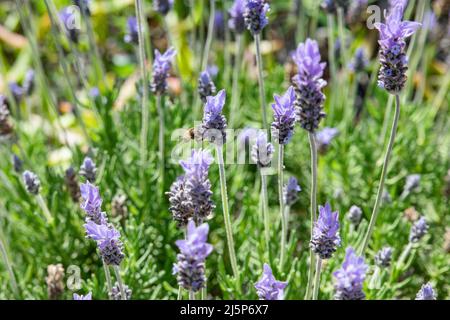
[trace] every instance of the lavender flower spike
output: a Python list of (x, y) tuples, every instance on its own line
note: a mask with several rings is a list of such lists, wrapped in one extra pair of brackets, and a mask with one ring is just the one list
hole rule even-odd
[(201, 125), (196, 129), (195, 135), (202, 140), (207, 140), (218, 145), (222, 145), (226, 140), (226, 133), (227, 123), (226, 119), (223, 115), (222, 112), (225, 102), (226, 97), (226, 93), (224, 89), (221, 89), (216, 96), (210, 96), (206, 98), (206, 102), (204, 108), (203, 120)]
[(73, 300), (92, 300), (92, 293), (90, 292), (86, 295), (79, 295), (75, 293), (73, 295)]
[(207, 102), (207, 97), (209, 96), (213, 96), (216, 92), (216, 87), (212, 79), (212, 75), (207, 70), (202, 72), (201, 73), (198, 82), (198, 93), (203, 103)]
[(85, 157), (81, 166), (80, 167), (80, 175), (84, 176), (87, 180), (91, 182), (95, 182), (97, 169), (95, 164), (91, 158), (89, 157)]
[(284, 290), (287, 286), (287, 282), (277, 281), (273, 275), (272, 271), (269, 265), (265, 263), (263, 269), (263, 274), (261, 278), (255, 285), (256, 290), (258, 296), (260, 300), (284, 300)]
[(127, 18), (127, 32), (123, 40), (127, 43), (132, 43), (138, 45), (139, 40), (138, 39), (138, 29), (139, 29), (136, 17), (132, 16)]
[(336, 250), (340, 244), (341, 240), (339, 234), (339, 213), (336, 211), (332, 212), (330, 204), (326, 202), (325, 207), (319, 206), (319, 215), (318, 219), (314, 225), (312, 238), (310, 242), (310, 246), (314, 253), (316, 253), (322, 259), (329, 259)]
[(362, 209), (355, 205), (352, 205), (349, 210), (347, 214), (347, 219), (355, 226), (359, 225), (360, 222), (363, 214)]
[(40, 185), (40, 181), (38, 177), (35, 173), (32, 172), (27, 170), (22, 174), (26, 189), (30, 194), (36, 195), (39, 193)]
[(285, 205), (290, 206), (295, 203), (298, 199), (298, 194), (301, 190), (301, 189), (296, 178), (294, 177), (290, 177), (287, 184), (285, 185), (284, 190), (284, 197), (283, 197)]
[(257, 137), (254, 145), (253, 145), (251, 153), (252, 161), (256, 163), (259, 168), (270, 167), (274, 151), (274, 147), (267, 139), (267, 134), (264, 132), (260, 132)]
[(264, 27), (268, 24), (268, 20), (266, 14), (270, 10), (270, 6), (263, 0), (245, 0), (244, 18), (245, 24), (247, 28), (252, 34), (252, 35), (256, 35), (260, 33)]
[(415, 222), (410, 231), (409, 240), (411, 243), (415, 243), (419, 241), (428, 231), (429, 226), (428, 226), (427, 222), (424, 217), (420, 217), (420, 219)]
[(380, 43), (380, 57), (381, 67), (378, 79), (378, 85), (387, 91), (392, 94), (398, 94), (404, 87), (407, 78), (406, 73), (408, 61), (405, 51), (406, 44), (405, 39), (413, 34), (422, 25), (418, 22), (402, 21), (404, 6), (401, 2), (391, 7), (388, 15), (385, 17), (386, 23), (375, 23), (374, 26), (379, 30), (380, 36), (379, 45)]
[(379, 266), (379, 267), (383, 267), (386, 268), (390, 266), (392, 258), (392, 251), (393, 251), (391, 247), (384, 247), (376, 253), (375, 258), (375, 264)]
[(162, 14), (163, 15), (167, 15), (173, 6), (173, 4), (174, 0), (153, 0), (153, 4), (154, 10)]
[(345, 260), (340, 269), (333, 273), (335, 280), (334, 289), (335, 287), (335, 300), (364, 300), (365, 295), (362, 289), (368, 267), (365, 263), (363, 257), (357, 256), (353, 248), (349, 247), (346, 251), (346, 255)]
[(424, 284), (419, 291), (416, 296), (415, 300), (436, 300), (437, 298), (437, 296), (431, 284), (432, 283), (427, 282), (429, 283)]
[(229, 10), (229, 14), (230, 18), (228, 22), (228, 25), (230, 29), (235, 31), (236, 33), (241, 34), (245, 31), (246, 26), (245, 23), (244, 13), (245, 7), (245, 0), (235, 0), (232, 7)]
[(83, 201), (80, 206), (84, 210), (86, 214), (86, 221), (92, 221), (97, 224), (107, 224), (107, 218), (105, 213), (101, 211), (102, 199), (99, 192), (99, 189), (90, 183), (88, 182), (85, 184), (81, 184), (80, 188), (81, 194)]
[(196, 227), (194, 222), (190, 220), (187, 226), (187, 236), (185, 240), (179, 240), (175, 242), (180, 251), (180, 252), (177, 256), (177, 262), (173, 267), (173, 274), (177, 275), (178, 284), (185, 289), (196, 292), (205, 287), (206, 280), (205, 273), (205, 263), (206, 257), (213, 251), (213, 246), (207, 242), (209, 227), (206, 223)]
[(292, 78), (296, 91), (296, 110), (297, 120), (304, 129), (312, 133), (318, 128), (321, 119), (325, 117), (323, 110), (323, 105), (325, 97), (321, 90), (327, 84), (322, 78), (326, 63), (320, 62), (321, 58), (317, 42), (307, 38), (306, 43), (300, 43), (296, 51), (292, 57), (298, 68), (298, 74)]
[(69, 39), (73, 42), (77, 43), (79, 39), (80, 28), (77, 24), (76, 10), (73, 8), (69, 6), (62, 9), (59, 13), (59, 20), (60, 18), (62, 24)]
[(84, 225), (85, 229), (86, 229), (87, 237), (92, 239), (97, 242), (98, 247), (102, 258), (106, 265), (119, 266), (124, 257), (124, 255), (122, 251), (123, 245), (120, 239), (120, 232), (111, 225), (101, 224), (96, 224), (94, 221), (90, 220)]
[(271, 105), (274, 112), (274, 120), (271, 125), (272, 137), (280, 144), (284, 145), (288, 143), (292, 137), (294, 132), (295, 116), (295, 110), (294, 106), (296, 97), (294, 89), (291, 85), (283, 96), (274, 95), (275, 103)]
[(155, 52), (155, 56), (153, 64), (153, 68), (151, 84), (150, 84), (152, 92), (157, 95), (162, 95), (166, 93), (168, 87), (167, 80), (171, 66), (171, 61), (174, 57), (176, 53), (175, 49), (171, 47), (162, 55), (156, 48)]

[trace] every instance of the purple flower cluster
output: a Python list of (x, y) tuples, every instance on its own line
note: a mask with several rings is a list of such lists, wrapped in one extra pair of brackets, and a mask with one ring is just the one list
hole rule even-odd
[(40, 181), (38, 177), (34, 172), (28, 171), (28, 170), (23, 173), (23, 180), (27, 191), (31, 194), (36, 195), (39, 193), (40, 185)]
[(216, 87), (212, 79), (213, 74), (212, 76), (208, 70), (204, 70), (206, 71), (201, 72), (200, 76), (198, 80), (198, 93), (203, 103), (206, 103), (207, 99), (208, 96), (212, 96), (215, 95), (216, 91)]
[(79, 39), (80, 29), (79, 31), (79, 27), (77, 24), (77, 19), (74, 8), (70, 7), (64, 7), (59, 13), (59, 18), (66, 34), (71, 41), (77, 43)]
[(150, 84), (152, 92), (157, 95), (162, 95), (166, 93), (168, 87), (167, 80), (171, 66), (171, 61), (174, 57), (176, 53), (175, 49), (171, 47), (162, 55), (156, 48), (155, 55), (153, 64), (152, 77), (151, 84)]
[(229, 14), (230, 18), (228, 22), (228, 25), (230, 29), (235, 31), (236, 33), (240, 34), (244, 32), (246, 27), (245, 22), (244, 14), (245, 6), (245, 0), (235, 0), (232, 7), (229, 10)]
[(225, 117), (222, 113), (223, 108), (225, 103), (226, 96), (226, 92), (222, 89), (214, 96), (208, 96), (205, 103), (202, 124), (196, 128), (195, 136), (201, 140), (207, 140), (218, 145), (223, 145), (226, 141), (226, 134), (227, 122)]
[(80, 167), (80, 175), (81, 175), (86, 178), (87, 181), (91, 182), (95, 182), (97, 169), (95, 164), (91, 158), (89, 157), (85, 157), (81, 166)]
[(261, 278), (255, 285), (256, 290), (258, 296), (260, 300), (284, 300), (284, 290), (287, 286), (287, 282), (277, 281), (273, 275), (272, 271), (269, 265), (265, 263), (263, 269), (263, 274)]
[(180, 163), (186, 173), (179, 177), (172, 185), (168, 193), (170, 205), (169, 209), (172, 213), (173, 218), (177, 223), (180, 228), (186, 226), (189, 220), (193, 219), (196, 224), (201, 224), (207, 217), (211, 215), (215, 207), (212, 198), (211, 184), (208, 177), (208, 171), (213, 159), (209, 152), (203, 151), (198, 151), (194, 150), (190, 158), (186, 161), (181, 161)]
[(387, 91), (392, 94), (398, 94), (403, 88), (407, 78), (406, 74), (408, 61), (405, 51), (406, 44), (405, 39), (413, 34), (422, 25), (418, 22), (402, 21), (405, 3), (397, 3), (391, 7), (389, 13), (386, 17), (386, 23), (375, 23), (375, 27), (379, 30), (380, 36), (379, 45), (380, 43), (380, 59), (381, 67), (378, 79), (378, 85)]
[(252, 35), (256, 35), (260, 33), (264, 27), (268, 24), (268, 20), (266, 14), (270, 10), (270, 6), (263, 0), (246, 0), (245, 2), (244, 15), (244, 19), (246, 27), (252, 34)]
[(83, 200), (80, 206), (85, 212), (87, 221), (92, 221), (97, 224), (106, 224), (107, 220), (106, 213), (101, 211), (102, 199), (99, 192), (99, 188), (88, 182), (81, 185), (80, 189), (82, 198)]
[(290, 177), (287, 184), (284, 186), (283, 193), (283, 198), (285, 205), (290, 206), (295, 203), (298, 199), (298, 194), (301, 190), (301, 189), (296, 178), (294, 177)]
[(268, 141), (266, 132), (259, 132), (256, 138), (255, 144), (253, 145), (251, 153), (252, 161), (254, 162), (261, 168), (269, 167), (271, 163), (273, 156), (274, 150), (274, 146)]
[(132, 16), (127, 18), (127, 32), (123, 40), (127, 43), (132, 43), (137, 45), (139, 42), (138, 32), (139, 28), (136, 17)]
[(283, 96), (274, 95), (275, 103), (271, 105), (274, 112), (274, 120), (271, 125), (272, 137), (280, 144), (284, 145), (288, 143), (292, 137), (294, 132), (294, 127), (296, 118), (295, 113), (295, 103), (296, 97), (294, 88), (290, 86)]
[(206, 280), (205, 273), (205, 263), (206, 257), (213, 251), (213, 246), (207, 242), (209, 227), (206, 223), (196, 227), (194, 221), (190, 220), (187, 226), (187, 232), (186, 239), (176, 241), (176, 244), (180, 251), (180, 252), (177, 256), (177, 261), (173, 267), (173, 274), (176, 274), (178, 283), (184, 289), (196, 292), (205, 287)]
[(390, 266), (392, 257), (392, 251), (393, 251), (391, 247), (384, 247), (376, 253), (375, 258), (375, 264), (379, 266), (379, 267), (383, 267), (386, 268)]
[(409, 241), (412, 243), (416, 243), (416, 242), (420, 241), (427, 232), (429, 227), (425, 218), (422, 216), (415, 222), (411, 228), (409, 237)]
[(174, 0), (153, 0), (153, 6), (154, 10), (162, 14), (163, 15), (167, 15), (173, 6), (173, 4)]
[(436, 300), (437, 298), (437, 296), (430, 282), (427, 283), (422, 285), (421, 289), (419, 291), (416, 296), (415, 300)]
[(306, 43), (300, 43), (292, 57), (298, 68), (298, 74), (292, 79), (296, 92), (296, 110), (297, 120), (304, 129), (310, 132), (314, 132), (318, 127), (321, 119), (325, 117), (323, 110), (323, 105), (325, 97), (321, 90), (327, 84), (322, 78), (326, 63), (320, 62), (321, 58), (317, 42), (307, 38)]
[(335, 252), (341, 241), (339, 234), (339, 213), (336, 211), (332, 212), (330, 204), (326, 202), (325, 206), (319, 206), (319, 216), (317, 220), (314, 225), (312, 238), (310, 241), (310, 246), (314, 253), (316, 253), (322, 259), (330, 259), (334, 252)]
[(335, 281), (334, 285), (335, 291), (335, 300), (364, 300), (365, 295), (362, 289), (368, 267), (365, 263), (363, 257), (357, 256), (353, 248), (349, 247), (346, 251), (346, 256), (341, 268), (335, 272), (333, 274)]

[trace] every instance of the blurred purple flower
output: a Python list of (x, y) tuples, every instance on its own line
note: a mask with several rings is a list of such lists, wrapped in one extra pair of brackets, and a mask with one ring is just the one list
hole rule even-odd
[(391, 262), (393, 249), (390, 247), (384, 247), (376, 253), (375, 258), (375, 264), (380, 267), (387, 268), (390, 266)]
[(163, 55), (155, 48), (155, 56), (153, 64), (153, 68), (151, 84), (151, 89), (154, 94), (159, 95), (164, 95), (167, 91), (167, 80), (171, 66), (171, 60), (175, 57), (176, 53), (175, 49), (171, 47)]
[(425, 234), (427, 234), (429, 226), (428, 225), (426, 219), (422, 216), (415, 222), (411, 228), (409, 238), (410, 243), (415, 243), (421, 240)]
[(288, 183), (284, 186), (283, 193), (283, 197), (285, 205), (290, 206), (295, 203), (298, 199), (298, 194), (301, 190), (301, 189), (296, 178), (291, 176), (292, 177), (289, 177)]
[(80, 175), (81, 175), (87, 179), (87, 181), (91, 182), (95, 182), (97, 169), (95, 164), (91, 158), (89, 157), (85, 157), (81, 166), (80, 167)]
[(79, 295), (76, 293), (73, 294), (73, 300), (92, 300), (92, 293), (90, 292), (86, 295)]
[(260, 300), (284, 300), (284, 290), (287, 286), (287, 282), (277, 281), (273, 275), (272, 271), (269, 265), (265, 263), (263, 269), (263, 274), (261, 278), (255, 285), (256, 290), (258, 296)]
[(132, 16), (127, 18), (127, 32), (123, 40), (127, 43), (132, 43), (137, 45), (139, 43), (138, 32), (139, 29), (136, 17)]
[(291, 85), (286, 92), (282, 96), (274, 95), (275, 103), (271, 105), (274, 112), (274, 120), (271, 126), (272, 137), (280, 144), (284, 145), (288, 143), (292, 137), (294, 132), (294, 127), (296, 118), (295, 111), (295, 106), (294, 106), (296, 97), (294, 89)]
[(173, 6), (174, 0), (153, 0), (153, 6), (154, 10), (162, 14), (163, 15), (167, 15)]
[(437, 296), (430, 282), (427, 283), (422, 285), (421, 289), (419, 291), (416, 296), (415, 300), (436, 300), (437, 298)]
[(336, 128), (325, 127), (323, 130), (317, 132), (316, 135), (316, 141), (319, 152), (323, 154), (327, 151), (330, 144), (335, 137), (339, 134), (339, 130)]
[(332, 212), (330, 204), (326, 202), (325, 207), (319, 206), (319, 216), (317, 220), (314, 225), (312, 238), (310, 242), (310, 246), (314, 253), (316, 253), (322, 259), (329, 259), (333, 254), (341, 242), (339, 234), (339, 213), (336, 211)]
[(365, 55), (363, 47), (359, 47), (356, 51), (352, 62), (350, 62), (349, 66), (350, 70), (351, 70), (356, 73), (364, 71), (368, 64), (368, 61)]
[(245, 1), (247, 0), (235, 0), (232, 7), (229, 10), (230, 19), (228, 21), (229, 28), (239, 34), (243, 33), (244, 32), (246, 27), (245, 22), (244, 14), (245, 6)]
[(365, 295), (362, 289), (368, 267), (365, 263), (363, 257), (357, 256), (352, 247), (348, 247), (346, 251), (346, 255), (342, 268), (333, 273), (334, 278), (335, 298), (337, 300), (364, 300)]
[(244, 19), (246, 27), (252, 34), (252, 35), (256, 35), (260, 33), (264, 27), (268, 24), (268, 20), (266, 14), (270, 10), (270, 6), (263, 0), (246, 0), (244, 10)]
[(258, 133), (254, 146), (253, 144), (251, 155), (252, 159), (260, 168), (269, 167), (271, 163), (274, 151), (274, 147), (273, 147), (272, 143), (268, 142), (267, 135), (264, 131)]
[(21, 173), (22, 171), (23, 165), (23, 161), (15, 154), (14, 153), (12, 159), (14, 171), (17, 173)]
[(34, 88), (35, 77), (35, 73), (34, 70), (30, 69), (26, 72), (23, 82), (23, 89), (26, 94), (29, 95), (31, 94)]
[(216, 87), (212, 79), (212, 75), (207, 70), (202, 72), (201, 72), (200, 76), (198, 80), (198, 93), (203, 103), (205, 103), (207, 99), (208, 96), (213, 96), (216, 92)]
[(73, 3), (77, 6), (82, 10), (85, 10), (85, 12), (89, 17), (91, 14), (90, 7), (90, 0), (73, 0)]
[(23, 172), (22, 176), (27, 191), (33, 195), (37, 195), (39, 193), (40, 185), (40, 181), (38, 177), (35, 173), (32, 172), (27, 170), (28, 171)]
[(8, 85), (12, 95), (16, 103), (20, 103), (22, 100), (25, 94), (25, 91), (23, 87), (22, 87), (18, 84), (14, 82), (10, 82)]
[(78, 41), (79, 35), (80, 29), (79, 31), (80, 26), (78, 24), (76, 13), (76, 9), (70, 6), (63, 8), (59, 13), (59, 18), (65, 30), (64, 31), (71, 41), (77, 43)]
[(358, 206), (354, 205), (352, 205), (349, 210), (347, 214), (347, 219), (355, 226), (359, 225), (360, 222), (362, 217), (363, 212), (362, 211)]

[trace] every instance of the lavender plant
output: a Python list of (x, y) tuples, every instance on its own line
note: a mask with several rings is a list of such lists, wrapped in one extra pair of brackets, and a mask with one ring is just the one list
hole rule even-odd
[(260, 300), (284, 300), (284, 290), (288, 284), (287, 282), (277, 281), (273, 275), (272, 271), (269, 265), (266, 262), (263, 267), (263, 274), (260, 280), (255, 284), (255, 288), (258, 296)]
[(356, 254), (353, 248), (349, 247), (346, 251), (346, 256), (341, 268), (333, 273), (334, 278), (335, 298), (337, 300), (361, 300), (365, 299), (365, 294), (362, 289), (368, 267), (364, 262), (364, 258)]

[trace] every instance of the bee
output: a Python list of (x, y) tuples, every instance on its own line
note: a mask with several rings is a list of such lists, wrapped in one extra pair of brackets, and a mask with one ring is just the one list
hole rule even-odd
[(188, 142), (192, 140), (194, 140), (195, 136), (195, 128), (193, 127), (188, 129), (187, 129), (185, 133), (183, 135), (183, 140), (184, 142)]

